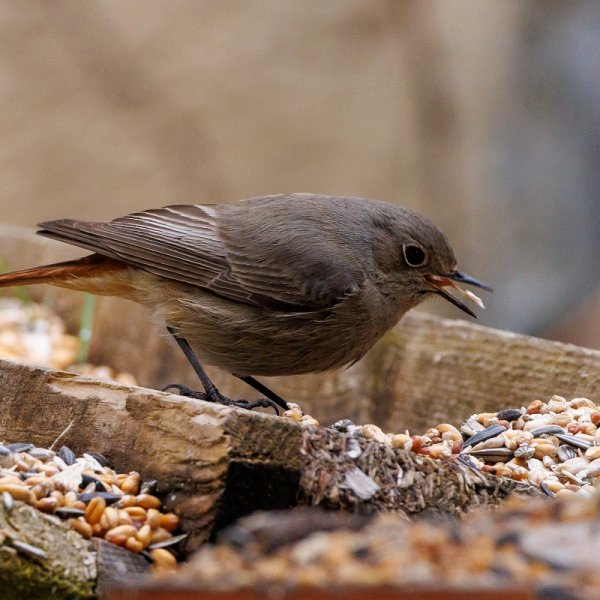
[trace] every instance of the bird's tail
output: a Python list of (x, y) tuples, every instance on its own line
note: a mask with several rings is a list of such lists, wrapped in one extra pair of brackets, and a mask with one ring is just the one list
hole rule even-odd
[[(125, 268), (124, 264), (109, 258), (97, 254), (93, 254), (79, 259), (35, 267), (17, 271), (0, 274), (0, 287), (21, 286), (36, 284), (47, 284), (96, 293), (104, 293), (94, 288), (98, 286), (99, 280), (103, 279), (107, 274), (114, 273), (115, 269), (121, 270)], [(107, 289), (106, 293), (110, 293)]]

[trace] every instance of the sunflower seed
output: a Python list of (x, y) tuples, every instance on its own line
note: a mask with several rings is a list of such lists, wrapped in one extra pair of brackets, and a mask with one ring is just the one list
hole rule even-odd
[(78, 499), (86, 503), (90, 502), (94, 497), (100, 497), (104, 499), (109, 505), (121, 499), (122, 495), (117, 494), (108, 492), (93, 492), (87, 493), (78, 494)]
[(542, 427), (532, 431), (531, 432), (534, 437), (540, 437), (544, 435), (553, 435), (559, 433), (565, 433), (565, 431), (562, 427), (555, 425), (549, 425), (551, 426)]
[(80, 516), (84, 516), (85, 512), (84, 510), (68, 507), (61, 507), (54, 511), (53, 515), (54, 514), (64, 519), (69, 518), (76, 518)]
[(509, 408), (499, 411), (495, 416), (500, 420), (512, 421), (516, 420), (521, 417), (523, 413), (520, 409)]
[(31, 449), (34, 448), (34, 444), (21, 442), (20, 443), (16, 443), (8, 444), (5, 446), (12, 452), (27, 452)]
[(564, 462), (577, 456), (578, 456), (577, 451), (569, 445), (563, 444), (558, 447), (558, 452), (557, 454), (559, 461)]
[(52, 451), (44, 448), (36, 447), (32, 447), (27, 453), (32, 457), (41, 460), (47, 460), (52, 458), (56, 454)]
[[(103, 492), (109, 491), (106, 485), (101, 480), (86, 473), (82, 473), (82, 486), (84, 486), (86, 491), (90, 492), (94, 491)], [(94, 488), (87, 490), (87, 487), (92, 485), (92, 483)]]
[(497, 436), (501, 433), (506, 430), (506, 427), (500, 424), (494, 424), (483, 430), (476, 433), (466, 440), (464, 444), (465, 449), (470, 446), (473, 446), (484, 441), (492, 438)]
[(76, 459), (76, 455), (70, 448), (66, 446), (62, 446), (58, 452), (58, 456), (69, 466), (75, 463)]
[(507, 448), (492, 448), (488, 449), (477, 450), (470, 452), (471, 456), (478, 458), (486, 462), (505, 462), (511, 459), (514, 455), (513, 451)]
[(555, 434), (556, 438), (565, 443), (575, 448), (586, 450), (593, 446), (592, 442), (586, 440), (576, 436), (564, 433)]

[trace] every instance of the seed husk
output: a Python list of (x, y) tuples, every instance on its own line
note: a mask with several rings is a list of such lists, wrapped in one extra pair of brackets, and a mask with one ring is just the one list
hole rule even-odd
[(11, 544), (18, 552), (29, 557), (42, 560), (47, 559), (47, 553), (42, 549), (17, 539), (12, 539)]
[(84, 454), (87, 454), (93, 458), (103, 467), (111, 467), (111, 464), (108, 458), (101, 454), (93, 451), (88, 451)]
[(151, 550), (159, 548), (165, 548), (177, 545), (182, 541), (188, 537), (188, 534), (180, 534), (182, 535), (173, 536), (167, 539), (161, 540), (163, 541), (154, 542), (148, 546), (148, 549)]
[(478, 470), (479, 466), (477, 464), (470, 454), (466, 452), (462, 452), (457, 455), (457, 460), (466, 466)]
[(140, 494), (146, 494), (155, 495), (158, 488), (158, 484), (157, 480), (147, 480), (142, 482), (140, 486), (140, 491), (139, 489)]
[(34, 447), (28, 451), (28, 454), (34, 458), (41, 460), (47, 460), (52, 458), (56, 454), (52, 451), (44, 448)]
[(540, 484), (540, 488), (542, 492), (546, 495), (550, 497), (554, 497), (556, 495), (549, 488), (546, 482), (542, 481)]

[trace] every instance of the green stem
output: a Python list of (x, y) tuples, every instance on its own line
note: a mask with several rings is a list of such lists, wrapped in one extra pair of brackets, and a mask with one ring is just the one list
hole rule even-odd
[[(32, 304), (33, 301), (27, 289), (23, 286), (14, 286), (14, 295), (24, 304)], [(0, 272), (3, 273), (8, 272), (10, 269), (8, 263), (0, 256)]]
[(76, 358), (77, 363), (87, 362), (90, 347), (95, 309), (98, 297), (92, 294), (86, 293), (83, 300), (80, 323), (78, 338), (79, 338), (79, 346)]

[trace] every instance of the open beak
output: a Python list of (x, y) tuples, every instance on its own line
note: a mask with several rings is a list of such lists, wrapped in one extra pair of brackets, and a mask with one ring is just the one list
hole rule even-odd
[(454, 290), (469, 301), (483, 308), (485, 308), (481, 299), (469, 290), (465, 290), (455, 283), (456, 282), (467, 284), (492, 292), (492, 288), (476, 279), (460, 271), (457, 270), (452, 273), (445, 276), (431, 275), (425, 275), (425, 278), (428, 282), (434, 288), (433, 292), (438, 294), (472, 317), (477, 318), (477, 316), (466, 304), (454, 295), (453, 295), (445, 288), (450, 288)]

